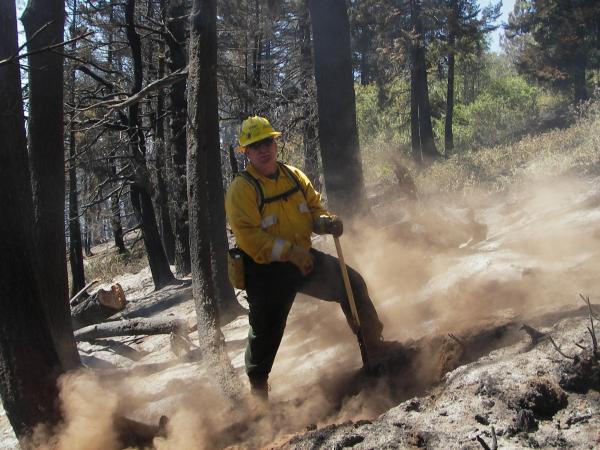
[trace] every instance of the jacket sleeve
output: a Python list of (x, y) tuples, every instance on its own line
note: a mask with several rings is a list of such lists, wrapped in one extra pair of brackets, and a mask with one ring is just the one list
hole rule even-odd
[(258, 208), (258, 195), (254, 187), (247, 181), (238, 176), (232, 183), (226, 194), (225, 206), (228, 222), (234, 233), (238, 246), (255, 261), (263, 264), (275, 261), (286, 261), (292, 244), (288, 241), (272, 235), (264, 231), (261, 226), (261, 217)]
[(301, 171), (295, 168), (294, 173), (297, 177), (304, 191), (308, 207), (311, 213), (313, 223), (322, 215), (330, 216), (331, 214), (323, 207), (321, 194), (315, 190), (309, 178)]

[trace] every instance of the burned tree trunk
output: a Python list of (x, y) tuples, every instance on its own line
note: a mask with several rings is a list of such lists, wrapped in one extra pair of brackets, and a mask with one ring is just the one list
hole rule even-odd
[(220, 152), (219, 146), (209, 149), (207, 165), (210, 169), (207, 175), (208, 197), (208, 205), (210, 221), (209, 225), (211, 245), (212, 276), (214, 280), (216, 297), (220, 314), (221, 323), (226, 323), (240, 315), (246, 313), (245, 309), (238, 303), (233, 287), (228, 277), (227, 257), (229, 246), (226, 231), (226, 218), (224, 206), (224, 194)]
[(304, 154), (304, 164), (305, 172), (318, 192), (322, 190), (320, 177), (317, 138), (315, 118), (313, 116), (313, 101), (314, 87), (311, 81), (313, 79), (312, 74), (314, 71), (311, 47), (311, 40), (310, 23), (307, 5), (303, 2), (302, 11), (299, 20), (299, 33), (301, 77), (301, 92), (305, 95), (303, 107), (303, 115), (302, 134)]
[(454, 99), (455, 81), (455, 72), (456, 34), (458, 10), (458, 1), (452, 1), (452, 7), (451, 14), (449, 18), (448, 53), (447, 97), (446, 102), (446, 110), (444, 144), (444, 152), (446, 157), (450, 156), (454, 149), (453, 126)]
[(420, 135), (419, 120), (418, 94), (417, 87), (417, 72), (414, 63), (414, 58), (410, 70), (410, 107), (411, 151), (413, 159), (419, 165), (422, 161), (422, 156)]
[[(423, 161), (429, 161), (439, 156), (435, 144), (432, 124), (431, 119), (431, 108), (429, 98), (426, 61), (426, 53), (423, 34), (424, 33), (421, 16), (420, 0), (411, 0), (410, 4), (411, 22), (414, 30), (417, 36), (412, 44), (411, 54), (412, 58), (411, 85), (411, 120), (418, 119), (420, 152)], [(412, 103), (413, 99), (416, 103), (414, 112)], [(411, 129), (417, 125), (411, 122)], [(412, 114), (416, 111), (416, 117)]]
[[(168, 137), (167, 166), (170, 171), (170, 181), (172, 185), (171, 215), (175, 237), (175, 265), (177, 275), (187, 275), (191, 272), (190, 254), (187, 188), (186, 181), (186, 156), (187, 152), (186, 123), (187, 108), (186, 89), (186, 80), (181, 80), (170, 87), (168, 97), (168, 110), (170, 121)], [(185, 68), (187, 60), (185, 48), (186, 32), (184, 19), (187, 13), (185, 3), (181, 0), (170, 0), (167, 8), (167, 16), (165, 20), (167, 27), (166, 42), (168, 47), (167, 62), (169, 70), (173, 72)]]
[(237, 160), (235, 154), (235, 150), (233, 145), (230, 145), (229, 148), (228, 152), (229, 156), (229, 160), (231, 168), (232, 174), (232, 178), (236, 176), (239, 172), (239, 168)]
[[(71, 273), (71, 281), (70, 298), (84, 287), (85, 283), (85, 277), (83, 261), (82, 238), (79, 217), (79, 207), (78, 202), (76, 150), (77, 145), (74, 122), (73, 123), (75, 103), (75, 69), (71, 66), (69, 76), (69, 97), (71, 111), (69, 113), (69, 225), (69, 258)], [(72, 22), (70, 28), (70, 34), (71, 38), (75, 37), (76, 31), (76, 26), (75, 22), (77, 11), (77, 6), (75, 2), (74, 6)], [(71, 51), (75, 52), (77, 43), (75, 40), (71, 46)]]
[(75, 133), (71, 128), (69, 142), (69, 155), (70, 159), (69, 166), (69, 258), (72, 282), (71, 284), (70, 297), (76, 294), (85, 284), (85, 276), (83, 260), (82, 238), (79, 217), (78, 194), (77, 185), (75, 156), (76, 152)]
[[(155, 196), (155, 202), (160, 231), (167, 258), (170, 264), (174, 264), (175, 260), (175, 238), (171, 224), (169, 209), (169, 194), (166, 181), (168, 177), (166, 169), (166, 161), (168, 153), (168, 148), (165, 143), (164, 110), (164, 93), (162, 89), (157, 92), (156, 111), (153, 116), (155, 140), (154, 144), (155, 152), (155, 180), (156, 185)], [(164, 77), (164, 43), (161, 42), (159, 49), (158, 66), (158, 79)]]
[[(110, 197), (111, 225), (115, 246), (119, 254), (124, 254), (128, 252), (125, 246), (123, 230), (121, 218), (121, 211), (120, 202), (121, 194), (120, 190), (115, 190)], [(112, 179), (117, 179), (117, 159), (113, 157), (117, 154), (116, 145), (115, 144), (115, 149), (110, 152), (108, 162), (109, 172)], [(107, 62), (109, 67), (113, 68), (113, 57), (114, 31), (111, 29), (109, 33), (108, 42)], [(109, 19), (112, 23), (114, 19), (114, 6), (111, 2), (109, 6)], [(120, 113), (122, 118), (125, 118), (124, 114)], [(126, 124), (126, 120), (122, 121)]]
[[(119, 193), (115, 192), (110, 196), (111, 220), (111, 227), (115, 244), (119, 254), (123, 254), (127, 252), (125, 245), (121, 218), (120, 197)], [(110, 164), (110, 171), (112, 176), (116, 176), (116, 169), (113, 161)]]
[[(42, 296), (45, 284), (39, 276), (40, 268), (34, 241), (32, 193), (28, 163), (20, 80), (19, 62), (0, 66), (0, 134), (3, 140), (0, 150), (0, 205), (3, 215), (0, 225), (0, 308), (0, 395), (4, 409), (18, 439), (22, 440), (40, 423), (55, 424), (59, 421), (58, 392), (56, 381), (63, 371), (43, 306), (44, 300)], [(0, 60), (14, 56), (18, 50), (15, 1), (0, 2)]]
[(205, 356), (210, 359), (210, 365), (219, 385), (231, 399), (239, 393), (240, 386), (224, 347), (224, 339), (219, 327), (219, 317), (212, 271), (214, 264), (211, 253), (210, 211), (208, 207), (209, 194), (206, 189), (208, 178), (209, 153), (220, 148), (219, 133), (216, 68), (217, 64), (216, 17), (216, 0), (194, 0), (190, 20), (190, 41), (188, 87), (188, 107), (189, 111), (188, 134), (187, 181), (190, 216), (190, 244), (191, 248), (193, 292), (198, 320), (199, 344)]
[(364, 204), (364, 183), (356, 122), (355, 98), (351, 56), (349, 24), (345, 0), (308, 0), (313, 33), (315, 74), (319, 122), (319, 139), (326, 187), (330, 209), (343, 214), (352, 215), (358, 212)]
[[(41, 274), (43, 285), (43, 304), (55, 344), (64, 368), (75, 368), (80, 364), (79, 357), (73, 337), (68, 299), (64, 204), (65, 195), (63, 101), (63, 56), (58, 52), (44, 51), (30, 55), (28, 59), (29, 71), (29, 152), (33, 192), (34, 215), (36, 235), (36, 250), (44, 264), (44, 269)], [(63, 41), (65, 16), (63, 0), (44, 1), (40, 0), (30, 0), (22, 18), (28, 42), (28, 51), (32, 52)]]
[[(139, 123), (139, 103), (133, 103), (129, 108), (129, 129), (130, 147), (135, 167), (134, 182), (131, 188), (131, 198), (133, 207), (142, 229), (142, 233), (155, 288), (159, 289), (173, 282), (174, 277), (170, 270), (169, 264), (162, 244), (150, 195), (151, 187), (145, 157), (145, 147), (144, 136)], [(134, 22), (135, 0), (127, 0), (125, 11), (127, 38), (131, 48), (133, 63), (133, 82), (131, 94), (141, 91), (143, 78), (141, 48), (140, 37), (135, 28)]]

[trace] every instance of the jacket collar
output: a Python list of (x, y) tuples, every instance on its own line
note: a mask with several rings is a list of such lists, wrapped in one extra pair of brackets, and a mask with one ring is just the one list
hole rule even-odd
[[(249, 163), (247, 164), (246, 169), (251, 175), (257, 179), (261, 180), (262, 182), (275, 181), (280, 178), (273, 179), (260, 174), (252, 164), (253, 163)], [(282, 175), (281, 163), (277, 160), (277, 169), (279, 173), (279, 177), (283, 176)]]

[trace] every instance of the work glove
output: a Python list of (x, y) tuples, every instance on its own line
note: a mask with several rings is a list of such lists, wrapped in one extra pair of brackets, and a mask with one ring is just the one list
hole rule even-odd
[(313, 228), (316, 234), (331, 234), (335, 237), (340, 237), (343, 233), (343, 223), (339, 216), (334, 215), (330, 216), (326, 215), (320, 215), (316, 220)]
[(313, 270), (314, 262), (314, 258), (312, 254), (306, 249), (300, 246), (296, 245), (292, 245), (287, 258), (289, 262), (293, 263), (301, 271), (302, 275), (306, 276)]

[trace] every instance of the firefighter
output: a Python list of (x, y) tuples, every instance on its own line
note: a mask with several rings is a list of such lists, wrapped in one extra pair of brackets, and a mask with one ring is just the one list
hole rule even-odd
[[(340, 303), (349, 325), (356, 332), (342, 278), (338, 259), (332, 256), (311, 248), (311, 233), (339, 235), (343, 234), (343, 224), (341, 219), (324, 208), (320, 196), (304, 173), (296, 168), (277, 161), (277, 139), (282, 134), (274, 129), (266, 118), (255, 116), (243, 120), (238, 149), (246, 155), (249, 161), (247, 168), (234, 179), (227, 192), (225, 202), (227, 218), (242, 254), (244, 271), (243, 280), (248, 298), (250, 327), (245, 357), (246, 372), (249, 378), (252, 393), (264, 399), (268, 399), (268, 378), (285, 329), (288, 314), (298, 292), (324, 300)], [(354, 294), (366, 348), (371, 348), (380, 344), (383, 326), (369, 296), (365, 282), (358, 272), (348, 266), (350, 283)]]

